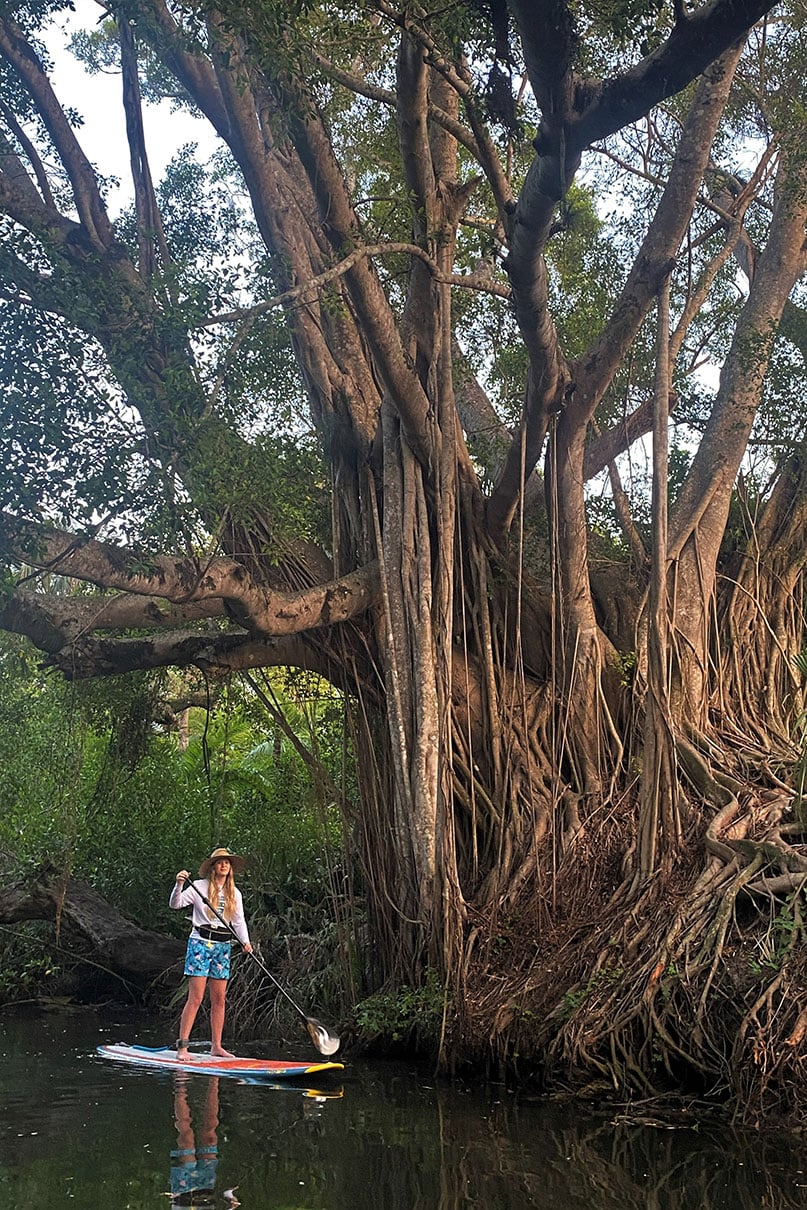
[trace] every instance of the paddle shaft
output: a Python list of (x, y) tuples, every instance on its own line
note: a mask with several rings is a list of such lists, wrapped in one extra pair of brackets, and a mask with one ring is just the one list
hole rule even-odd
[[(251, 957), (303, 1020), (307, 1025), (310, 1020), (301, 1007), (297, 1004), (289, 993), (253, 951), (246, 951)], [(192, 888), (197, 895), (224, 926), (239, 944), (243, 944), (234, 929), (195, 884), (192, 879), (187, 879), (185, 884)]]

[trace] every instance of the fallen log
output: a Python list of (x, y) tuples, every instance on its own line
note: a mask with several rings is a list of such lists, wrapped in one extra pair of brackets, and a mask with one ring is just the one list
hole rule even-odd
[(63, 873), (51, 865), (42, 866), (29, 881), (10, 884), (0, 890), (0, 925), (30, 920), (53, 920), (60, 929), (82, 938), (89, 948), (88, 958), (134, 984), (146, 985), (178, 965), (184, 954), (185, 943), (169, 936), (140, 928), (87, 884)]

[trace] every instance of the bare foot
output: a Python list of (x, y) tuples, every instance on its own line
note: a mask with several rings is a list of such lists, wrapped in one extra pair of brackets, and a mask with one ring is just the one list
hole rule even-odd
[(190, 1052), (185, 1048), (177, 1049), (176, 1054), (177, 1060), (184, 1062), (188, 1061), (191, 1057)]
[(212, 1047), (210, 1053), (211, 1057), (233, 1058), (236, 1056), (222, 1047)]

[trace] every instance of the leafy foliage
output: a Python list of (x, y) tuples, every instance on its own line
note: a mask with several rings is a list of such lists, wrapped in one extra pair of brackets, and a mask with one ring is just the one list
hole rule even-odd
[[(9, 877), (48, 860), (70, 869), (146, 927), (176, 930), (177, 917), (167, 909), (168, 889), (178, 868), (193, 868), (216, 844), (225, 843), (251, 857), (246, 891), (250, 912), (285, 928), (322, 928), (321, 914), (332, 883), (329, 864), (339, 861), (342, 839), (336, 803), (322, 801), (313, 776), (283, 734), (266, 732), (266, 723), (234, 685), (211, 712), (192, 708), (187, 748), (180, 750), (174, 733), (161, 734), (161, 685), (139, 674), (112, 682), (100, 682), (80, 692), (38, 672), (26, 644), (4, 640), (0, 651), (0, 791), (5, 807), (0, 824), (0, 847)], [(317, 712), (318, 760), (341, 759), (341, 714), (331, 715), (326, 702)]]
[(364, 1040), (374, 1042), (381, 1040), (395, 1044), (407, 1043), (416, 1050), (433, 1051), (436, 1047), (445, 1010), (445, 992), (435, 971), (429, 970), (422, 986), (415, 988), (405, 986), (392, 993), (377, 993), (362, 1001), (356, 1008), (355, 1019)]

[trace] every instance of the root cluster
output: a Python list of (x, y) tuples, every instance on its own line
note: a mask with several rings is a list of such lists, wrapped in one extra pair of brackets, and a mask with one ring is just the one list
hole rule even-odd
[(550, 900), (535, 882), (504, 917), (490, 914), (487, 953), (479, 953), (470, 976), (462, 1033), (501, 1067), (538, 1079), (546, 1087), (567, 1087), (599, 1098), (630, 1100), (690, 1094), (730, 1107), (736, 1121), (757, 1126), (781, 1123), (799, 1127), (807, 1122), (807, 960), (804, 950), (803, 900), (807, 867), (800, 850), (801, 822), (792, 817), (790, 801), (783, 791), (744, 793), (736, 786), (692, 818), (680, 859), (635, 893), (618, 854), (631, 825), (613, 829), (610, 846), (599, 844), (570, 856), (552, 883)]

